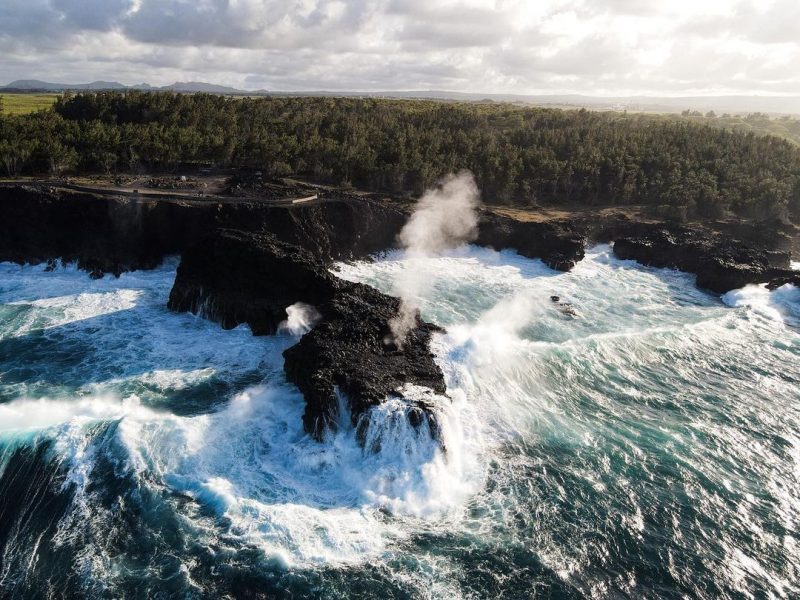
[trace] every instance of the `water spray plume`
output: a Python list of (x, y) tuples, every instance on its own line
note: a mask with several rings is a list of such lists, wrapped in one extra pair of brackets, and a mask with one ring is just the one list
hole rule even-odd
[(322, 318), (319, 312), (314, 306), (300, 302), (296, 302), (286, 308), (287, 319), (280, 323), (278, 327), (279, 332), (297, 336), (301, 336), (310, 331)]
[(416, 299), (425, 289), (429, 282), (419, 264), (423, 259), (435, 256), (444, 251), (474, 240), (477, 234), (480, 193), (473, 176), (469, 171), (462, 171), (455, 175), (449, 175), (441, 180), (435, 188), (427, 190), (419, 200), (410, 218), (399, 234), (399, 239), (410, 262), (409, 266), (395, 282), (395, 293), (402, 299), (398, 315), (390, 321), (391, 335), (387, 341), (401, 349), (408, 333), (416, 326), (418, 311)]

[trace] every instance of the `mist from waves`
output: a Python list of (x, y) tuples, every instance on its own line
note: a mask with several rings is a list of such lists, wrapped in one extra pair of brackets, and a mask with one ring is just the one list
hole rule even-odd
[(389, 321), (391, 332), (389, 342), (402, 348), (408, 334), (416, 326), (418, 310), (417, 298), (425, 293), (429, 281), (419, 276), (413, 265), (418, 259), (435, 257), (445, 251), (461, 246), (477, 237), (478, 214), (477, 210), (480, 202), (480, 193), (471, 171), (462, 171), (443, 178), (435, 187), (426, 191), (417, 202), (411, 215), (399, 234), (398, 239), (404, 251), (403, 257), (413, 268), (405, 269), (399, 273), (390, 292), (401, 299), (398, 314)]
[[(788, 285), (771, 293), (755, 285), (718, 297), (696, 290), (691, 276), (615, 260), (607, 247), (594, 248), (571, 273), (561, 274), (515, 254), (468, 247), (413, 262), (430, 284), (417, 298), (424, 317), (448, 328), (432, 345), (448, 382), (449, 398), (440, 400), (446, 454), (421, 430), (407, 427), (402, 400), (387, 402), (372, 415), (366, 450), (358, 445), (346, 414), (338, 434), (319, 444), (302, 432), (303, 399), (283, 378), (281, 354), (309, 324), (304, 311), (289, 311), (283, 335), (255, 339), (244, 326), (229, 332), (194, 316), (169, 313), (164, 307), (176, 266), (94, 282), (81, 272), (0, 265), (0, 506), (12, 527), (0, 526), (0, 585), (23, 592), (46, 580), (53, 590), (121, 596), (149, 593), (264, 593), (275, 596), (484, 597), (488, 596), (637, 597), (792, 597), (798, 593), (798, 524), (800, 520), (800, 292)], [(369, 262), (338, 265), (338, 275), (389, 291), (410, 263), (399, 252)]]

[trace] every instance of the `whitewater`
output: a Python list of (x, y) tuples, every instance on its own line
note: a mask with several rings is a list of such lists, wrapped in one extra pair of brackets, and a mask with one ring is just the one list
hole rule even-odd
[[(615, 259), (609, 246), (597, 246), (568, 274), (510, 252), (465, 246), (436, 257), (409, 257), (400, 251), (334, 267), (337, 275), (391, 293), (411, 268), (424, 282), (410, 299), (426, 319), (446, 327), (431, 343), (447, 382), (448, 396), (436, 398), (442, 443), (408, 424), (401, 399), (374, 408), (364, 446), (359, 445), (343, 403), (339, 431), (318, 443), (302, 431), (303, 397), (284, 380), (282, 352), (314, 324), (313, 308), (294, 305), (278, 335), (254, 338), (245, 325), (229, 331), (199, 317), (165, 309), (178, 261), (172, 258), (156, 269), (93, 280), (76, 268), (0, 265), (0, 597), (175, 597), (586, 598), (794, 598), (800, 595), (800, 289), (751, 286), (718, 297), (697, 289), (691, 275)], [(408, 388), (407, 396), (426, 395), (426, 390)]]

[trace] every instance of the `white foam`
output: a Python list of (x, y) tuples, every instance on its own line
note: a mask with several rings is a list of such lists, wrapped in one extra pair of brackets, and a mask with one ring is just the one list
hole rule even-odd
[(30, 384), (37, 381), (48, 382), (51, 389), (37, 389), (37, 395), (55, 398), (64, 394), (62, 387), (83, 379), (84, 383), (76, 392), (83, 395), (128, 397), (132, 392), (140, 395), (144, 404), (161, 403), (170, 391), (185, 389), (207, 380), (233, 380), (247, 372), (280, 370), (279, 354), (291, 339), (276, 343), (252, 336), (245, 326), (226, 332), (216, 324), (190, 314), (175, 314), (165, 308), (175, 273), (176, 261), (169, 261), (154, 271), (126, 273), (119, 278), (107, 277), (93, 281), (87, 274), (70, 267), (47, 272), (40, 266), (0, 265), (0, 309), (12, 317), (0, 323), (0, 339), (21, 338), (19, 348), (30, 342), (32, 348), (74, 349), (75, 360), (56, 361), (50, 364), (44, 359), (19, 366), (35, 371), (15, 392), (0, 379), (0, 392), (30, 397)]
[[(692, 277), (675, 271), (648, 269), (613, 257), (608, 247), (597, 247), (570, 273), (562, 274), (512, 253), (467, 247), (417, 263), (431, 283), (418, 299), (426, 318), (447, 326), (447, 333), (434, 336), (432, 348), (447, 380), (449, 399), (436, 398), (445, 451), (427, 435), (425, 425), (416, 430), (408, 424), (406, 403), (393, 399), (373, 410), (363, 449), (345, 411), (340, 412), (340, 429), (321, 444), (302, 432), (303, 398), (280, 378), (281, 350), (294, 341), (289, 335), (254, 340), (245, 328), (227, 332), (193, 317), (148, 309), (146, 323), (132, 319), (117, 331), (91, 333), (96, 343), (116, 354), (123, 348), (146, 368), (122, 373), (119, 380), (175, 390), (209, 378), (218, 370), (264, 369), (269, 381), (238, 394), (212, 412), (190, 417), (176, 416), (106, 394), (108, 380), (93, 384), (94, 397), (14, 401), (3, 414), (18, 428), (39, 427), (64, 439), (59, 448), (71, 466), (70, 478), (91, 510), (86, 483), (98, 450), (89, 443), (96, 420), (119, 420), (114, 439), (127, 453), (127, 467), (143, 486), (160, 485), (190, 497), (231, 524), (224, 539), (239, 538), (285, 567), (388, 561), (416, 531), (461, 536), (485, 544), (514, 544), (534, 550), (539, 560), (567, 580), (584, 577), (598, 551), (605, 552), (603, 534), (576, 537), (560, 513), (570, 478), (615, 499), (619, 521), (636, 536), (647, 530), (650, 508), (636, 496), (643, 488), (621, 476), (629, 463), (647, 471), (661, 456), (645, 445), (654, 440), (696, 473), (736, 475), (762, 464), (744, 437), (731, 436), (736, 423), (701, 428), (683, 406), (715, 414), (722, 399), (702, 405), (704, 395), (730, 393), (731, 372), (720, 378), (720, 356), (735, 355), (745, 366), (770, 352), (788, 376), (742, 375), (747, 400), (727, 407), (749, 407), (768, 398), (796, 402), (797, 366), (788, 360), (799, 339), (788, 329), (775, 337), (775, 314), (797, 304), (797, 290), (789, 286), (771, 293), (759, 286), (733, 292), (723, 299), (737, 311), (721, 306), (718, 298), (695, 289)], [(397, 252), (376, 261), (339, 266), (339, 275), (390, 290), (397, 272), (410, 267)], [(137, 312), (145, 303), (162, 304), (170, 287), (161, 280), (134, 277), (126, 282), (99, 281), (103, 294), (122, 289), (140, 289), (134, 309), (111, 312), (116, 320)], [(413, 574), (392, 572), (418, 586), (455, 591), (442, 582), (461, 566), (422, 552), (413, 554), (420, 566)], [(701, 443), (688, 447), (685, 437), (713, 438), (713, 447), (736, 458), (728, 473), (717, 463), (710, 469)], [(13, 288), (13, 279), (0, 282), (2, 297), (36, 301), (33, 286)], [(550, 298), (554, 294), (573, 304), (580, 317), (568, 320)], [(65, 284), (47, 284), (57, 299), (87, 293)], [(792, 490), (782, 472), (774, 471), (775, 487)], [(596, 509), (580, 497), (568, 500), (589, 514)], [(405, 396), (422, 400), (430, 397), (424, 390), (408, 388)], [(561, 483), (551, 481), (547, 469), (563, 469)], [(613, 585), (590, 572), (588, 585)], [(62, 310), (57, 306), (37, 306), (35, 311)]]
[(58, 296), (30, 301), (18, 301), (7, 303), (12, 306), (25, 305), (37, 308), (50, 309), (45, 312), (50, 316), (45, 328), (54, 327), (134, 308), (142, 294), (142, 290), (126, 289), (101, 293), (83, 293), (72, 295)]
[(294, 336), (300, 336), (308, 332), (318, 323), (321, 318), (319, 311), (313, 306), (302, 302), (297, 302), (286, 308), (287, 319), (280, 324), (278, 328), (279, 332), (284, 332)]
[(63, 425), (82, 425), (93, 421), (118, 419), (135, 413), (138, 417), (152, 418), (156, 413), (142, 406), (138, 398), (134, 396), (123, 400), (110, 397), (93, 397), (56, 399), (44, 398), (29, 399), (23, 398), (0, 404), (0, 432), (48, 428)]
[(470, 478), (475, 468), (465, 456), (459, 432), (457, 410), (442, 410), (443, 437), (448, 450), (445, 456), (424, 426), (416, 430), (407, 422), (405, 402), (390, 401), (371, 412), (366, 446), (360, 447), (345, 415), (339, 430), (321, 445), (302, 432), (303, 399), (289, 388), (254, 388), (238, 395), (221, 412), (190, 418), (172, 418), (155, 422), (127, 417), (118, 428), (138, 471), (155, 472), (170, 486), (203, 502), (230, 520), (234, 533), (261, 547), (265, 553), (286, 565), (356, 562), (382, 551), (388, 542), (404, 535), (398, 525), (385, 521), (385, 509), (399, 517), (439, 518), (458, 508), (475, 488)]
[(773, 291), (768, 290), (765, 284), (760, 285), (749, 285), (737, 290), (733, 290), (723, 295), (721, 300), (727, 305), (734, 308), (746, 308), (752, 313), (776, 322), (796, 323), (800, 317), (800, 290), (793, 285), (787, 284)]

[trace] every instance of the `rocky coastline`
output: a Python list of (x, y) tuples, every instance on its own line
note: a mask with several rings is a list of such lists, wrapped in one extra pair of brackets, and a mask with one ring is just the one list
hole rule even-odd
[(793, 245), (792, 228), (780, 222), (685, 224), (670, 222), (643, 223), (629, 220), (621, 220), (616, 222), (604, 223), (595, 236), (606, 242), (613, 242), (613, 252), (618, 258), (634, 260), (646, 266), (675, 269), (697, 275), (696, 285), (700, 288), (721, 294), (750, 284), (765, 283), (772, 285), (777, 281), (792, 276), (790, 265)]
[[(168, 200), (108, 196), (44, 186), (0, 186), (0, 260), (21, 263), (75, 262), (94, 277), (156, 267), (166, 255), (182, 255), (168, 305), (171, 310), (198, 313), (228, 329), (246, 323), (255, 335), (274, 335), (287, 318), (287, 307), (300, 303), (313, 307), (318, 322), (284, 353), (286, 379), (295, 384), (305, 397), (304, 429), (318, 440), (340, 423), (339, 406), (345, 401), (357, 432), (366, 427), (370, 408), (391, 397), (402, 397), (407, 385), (430, 389), (429, 398), (406, 398), (408, 420), (417, 427), (426, 422), (435, 436), (438, 430), (436, 405), (446, 394), (444, 378), (430, 350), (430, 339), (438, 327), (416, 316), (416, 324), (402, 349), (390, 342), (389, 320), (398, 313), (399, 300), (367, 286), (338, 279), (329, 270), (334, 261), (360, 259), (394, 246), (409, 213), (403, 204), (342, 192), (303, 204), (278, 204), (250, 199)], [(779, 223), (685, 224), (634, 220), (621, 214), (527, 222), (484, 209), (480, 216), (476, 243), (500, 250), (510, 248), (527, 257), (540, 259), (555, 270), (568, 271), (583, 258), (587, 243), (612, 242), (615, 256), (653, 266), (674, 268), (696, 274), (698, 286), (719, 294), (752, 283), (766, 283), (771, 287), (800, 282), (800, 274), (790, 269), (791, 250), (797, 239), (792, 227)]]
[[(230, 328), (246, 322), (254, 335), (275, 334), (287, 316), (287, 307), (298, 304), (309, 307), (317, 316), (318, 323), (284, 354), (286, 378), (298, 387), (307, 401), (303, 420), (305, 431), (320, 440), (327, 430), (335, 429), (339, 418), (339, 393), (346, 400), (353, 426), (361, 424), (369, 408), (392, 395), (401, 395), (401, 388), (408, 383), (423, 386), (438, 394), (446, 392), (443, 376), (429, 348), (430, 336), (438, 328), (416, 316), (416, 323), (401, 350), (390, 342), (390, 320), (398, 313), (399, 301), (368, 286), (342, 280), (331, 274), (325, 259), (301, 247), (278, 240), (274, 234), (219, 229), (184, 252), (170, 296), (168, 307), (172, 310), (194, 312)], [(429, 423), (436, 423), (434, 405), (414, 402), (414, 409), (421, 412)], [(423, 418), (412, 418), (412, 424), (419, 425)]]

